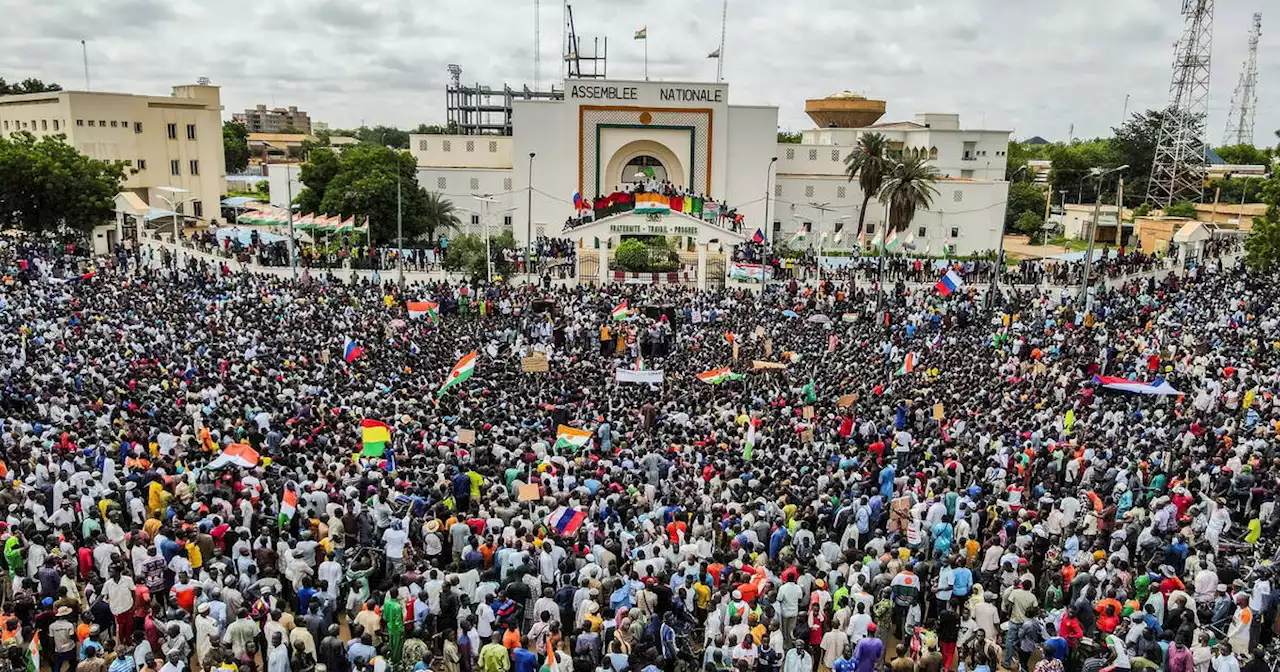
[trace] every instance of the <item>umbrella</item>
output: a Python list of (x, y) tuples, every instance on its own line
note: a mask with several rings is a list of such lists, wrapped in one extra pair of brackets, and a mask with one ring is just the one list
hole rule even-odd
[(793, 310), (787, 309), (789, 310), (783, 310), (781, 314), (788, 317), (793, 318), (797, 318), (798, 314)]
[(818, 323), (830, 323), (830, 319), (827, 315), (823, 314), (815, 314), (807, 317), (807, 322)]

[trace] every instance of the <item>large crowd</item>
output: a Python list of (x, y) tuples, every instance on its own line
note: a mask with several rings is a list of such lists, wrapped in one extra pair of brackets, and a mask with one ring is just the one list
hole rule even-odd
[[(766, 293), (642, 286), (572, 287), (358, 284), (260, 277), (169, 254), (90, 259), (74, 248), (40, 238), (0, 239), (0, 421), (1, 667), (86, 672), (352, 672), (429, 669), (438, 672), (728, 672), (1147, 671), (1262, 672), (1277, 624), (1271, 581), (1275, 557), (1280, 299), (1278, 284), (1219, 260), (1187, 272), (1099, 287), (1089, 312), (1051, 291), (1010, 292), (989, 308), (979, 292), (894, 287), (881, 306), (866, 285), (770, 286)], [(1152, 396), (1103, 388), (1094, 375), (1129, 378), (1140, 391), (1161, 379), (1181, 394)], [(474, 351), (474, 373), (440, 392), (452, 367)]]

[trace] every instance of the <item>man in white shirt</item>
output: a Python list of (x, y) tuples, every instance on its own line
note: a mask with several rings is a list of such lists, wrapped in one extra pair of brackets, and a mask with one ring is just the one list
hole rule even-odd
[(130, 642), (134, 624), (133, 614), (135, 585), (132, 578), (123, 574), (120, 566), (117, 564), (110, 569), (110, 577), (103, 583), (103, 591), (116, 623), (116, 637), (119, 641)]

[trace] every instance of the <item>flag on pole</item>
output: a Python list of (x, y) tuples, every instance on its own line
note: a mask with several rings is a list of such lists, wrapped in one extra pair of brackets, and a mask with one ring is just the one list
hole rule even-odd
[(437, 399), (444, 395), (448, 390), (468, 380), (473, 374), (477, 352), (473, 351), (461, 358), (451, 371), (446, 380), (439, 389), (436, 395)]
[(765, 236), (762, 229), (758, 228), (755, 232), (752, 237), (752, 242), (757, 243), (761, 243), (765, 241)]
[(217, 469), (226, 466), (237, 466), (243, 468), (252, 468), (258, 465), (260, 460), (259, 453), (248, 444), (236, 443), (226, 447), (219, 456), (210, 462), (206, 468)]
[(355, 341), (349, 337), (346, 337), (343, 357), (345, 362), (350, 363), (354, 361), (365, 353), (365, 349), (357, 345)]
[(641, 29), (636, 31), (635, 30), (634, 39), (639, 40), (647, 39), (647, 26)]
[(949, 270), (936, 284), (935, 287), (943, 296), (947, 296), (963, 287), (965, 283), (960, 275), (953, 270)]
[(39, 636), (32, 636), (28, 644), (27, 651), (28, 657), (27, 672), (38, 672), (40, 669), (40, 651)]
[(804, 401), (811, 404), (817, 401), (816, 386), (812, 377), (809, 381), (803, 388)]
[(708, 54), (707, 58), (719, 58), (720, 56), (720, 50), (717, 48)]
[(938, 332), (935, 336), (930, 342), (929, 349), (935, 349), (939, 347), (942, 343), (942, 333)]
[(624, 300), (611, 311), (611, 318), (616, 321), (624, 320), (626, 318), (628, 311), (628, 302)]
[(748, 419), (748, 430), (746, 440), (743, 451), (743, 459), (746, 461), (752, 461), (754, 449), (757, 441), (755, 427), (756, 422), (754, 418)]
[(587, 516), (586, 512), (576, 509), (562, 506), (556, 509), (547, 519), (547, 525), (559, 534), (565, 536), (571, 536), (576, 532), (585, 520)]
[(439, 313), (438, 315), (439, 304), (435, 302), (425, 301), (420, 302), (406, 302), (406, 308), (410, 319), (417, 319), (425, 317), (435, 322), (439, 322)]
[(885, 250), (890, 251), (895, 251), (899, 245), (898, 232), (896, 229), (890, 229), (885, 240), (884, 245)]
[(390, 427), (380, 421), (369, 419), (361, 419), (362, 441), (361, 456), (381, 457), (386, 453), (387, 445), (390, 441)]
[(696, 378), (703, 382), (711, 384), (720, 384), (729, 381), (743, 378), (742, 374), (733, 373), (728, 367), (723, 367), (696, 374)]
[(586, 446), (591, 440), (592, 432), (578, 429), (564, 425), (557, 426), (557, 440), (553, 447), (555, 449), (566, 448), (572, 450), (577, 450)]
[(278, 523), (281, 528), (287, 524), (296, 513), (298, 497), (297, 493), (291, 485), (286, 485), (282, 494), (278, 517)]
[(911, 373), (914, 371), (916, 363), (914, 353), (907, 353), (902, 364), (896, 373), (899, 375), (903, 375)]

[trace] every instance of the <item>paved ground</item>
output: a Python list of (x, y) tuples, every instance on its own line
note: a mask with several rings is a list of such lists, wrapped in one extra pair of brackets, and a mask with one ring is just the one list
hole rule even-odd
[(1030, 245), (1028, 236), (1020, 235), (1005, 235), (1004, 240), (1004, 250), (1008, 259), (1014, 261), (1026, 258), (1035, 259), (1077, 251), (1068, 247), (1050, 244), (1038, 245)]

